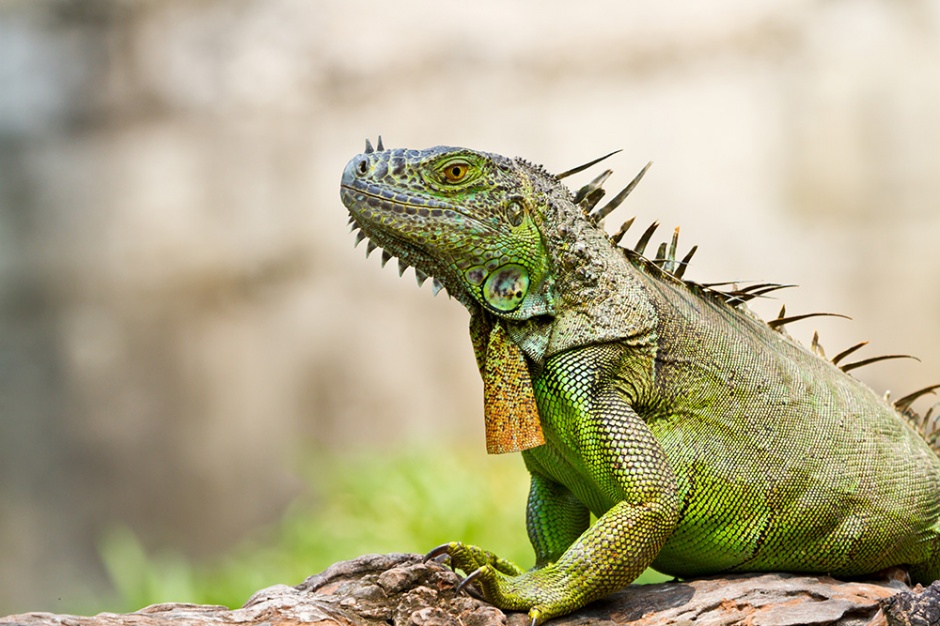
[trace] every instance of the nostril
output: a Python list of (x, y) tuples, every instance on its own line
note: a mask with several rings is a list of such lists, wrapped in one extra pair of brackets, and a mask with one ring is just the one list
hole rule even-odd
[(357, 170), (360, 175), (365, 175), (368, 170), (368, 165), (366, 159), (362, 159), (357, 166)]

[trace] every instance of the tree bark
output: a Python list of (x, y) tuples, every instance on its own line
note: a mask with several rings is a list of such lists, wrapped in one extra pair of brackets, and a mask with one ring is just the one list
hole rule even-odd
[[(217, 624), (292, 626), (302, 623), (338, 626), (474, 626), (495, 625), (522, 626), (528, 623), (525, 613), (506, 613), (468, 594), (453, 595), (459, 576), (436, 562), (426, 562), (417, 554), (368, 555), (336, 564), (295, 587), (278, 585), (256, 592), (242, 608), (175, 603), (157, 604), (129, 614), (104, 613), (89, 617), (35, 613), (17, 614), (0, 619), (0, 624), (32, 626), (158, 626), (177, 625), (210, 626)], [(758, 626), (880, 626), (937, 624), (940, 583), (918, 595), (899, 582), (841, 582), (827, 576), (802, 576), (787, 574), (748, 574), (642, 586), (631, 586), (570, 615), (550, 621), (553, 626), (705, 624), (712, 626), (751, 624)]]

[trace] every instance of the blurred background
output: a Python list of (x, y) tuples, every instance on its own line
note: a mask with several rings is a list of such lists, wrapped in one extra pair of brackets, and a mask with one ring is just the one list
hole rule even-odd
[(481, 0), (471, 3), (274, 0), (0, 0), (0, 613), (134, 609), (134, 601), (201, 600), (195, 580), (218, 590), (225, 563), (240, 562), (242, 603), (253, 586), (298, 582), (333, 561), (373, 550), (427, 550), (438, 532), (479, 532), (446, 524), (471, 517), (526, 554), (523, 520), (525, 477), (519, 458), (487, 458), (483, 450), (481, 387), (460, 306), (423, 288), (354, 248), (337, 188), (344, 163), (381, 133), (387, 146), (462, 145), (529, 159), (559, 172), (615, 149), (613, 189), (623, 185), (650, 159), (656, 164), (608, 227), (636, 213), (640, 226), (658, 218), (666, 235), (681, 224), (684, 247), (701, 246), (686, 276), (698, 281), (767, 280), (801, 285), (755, 307), (763, 316), (824, 310), (849, 314), (855, 321), (819, 319), (796, 324), (790, 332), (807, 344), (816, 328), (829, 355), (865, 338), (873, 342), (860, 356), (899, 352), (921, 358), (859, 369), (857, 376), (897, 397), (940, 378), (940, 4), (929, 0), (724, 0), (657, 3)]

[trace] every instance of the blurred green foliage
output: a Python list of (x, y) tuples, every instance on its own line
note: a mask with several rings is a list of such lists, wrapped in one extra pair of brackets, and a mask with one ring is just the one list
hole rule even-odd
[[(110, 611), (132, 611), (153, 603), (174, 601), (241, 606), (255, 591), (278, 583), (295, 585), (335, 562), (368, 553), (425, 552), (437, 545), (456, 539), (481, 545), (528, 568), (535, 561), (525, 532), (525, 503), (528, 485), (527, 473), (517, 455), (489, 458), (463, 450), (440, 447), (411, 450), (391, 456), (310, 454), (304, 472), (310, 493), (297, 499), (276, 526), (265, 530), (211, 564), (194, 564), (176, 553), (147, 553), (131, 531), (117, 527), (102, 540), (100, 554), (119, 597), (95, 608)], [(642, 582), (657, 582), (667, 577), (648, 571)]]
[(358, 454), (343, 456), (319, 453), (307, 455), (301, 470), (310, 489), (296, 500), (275, 527), (266, 529), (210, 564), (193, 564), (178, 554), (163, 552), (148, 554), (134, 535), (125, 528), (116, 528), (103, 539), (100, 554), (120, 600), (110, 602), (107, 610), (131, 611), (156, 602), (181, 601), (241, 606), (255, 590), (278, 583), (297, 584), (335, 562), (368, 553), (399, 552), (425, 552), (437, 545), (457, 538), (481, 544), (522, 563), (533, 561), (525, 531), (524, 510), (528, 478), (519, 457), (486, 458), (465, 450), (429, 447), (390, 455)]

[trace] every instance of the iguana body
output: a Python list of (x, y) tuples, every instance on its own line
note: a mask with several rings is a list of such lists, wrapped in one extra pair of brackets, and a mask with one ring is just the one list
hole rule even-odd
[(373, 246), (430, 276), (471, 311), (471, 336), (483, 379), (488, 448), (494, 452), (521, 450), (531, 477), (526, 526), (536, 553), (536, 566), (527, 572), (476, 547), (454, 542), (441, 549), (482, 585), (486, 599), (503, 608), (528, 611), (534, 622), (564, 614), (629, 583), (648, 566), (681, 577), (728, 572), (774, 570), (859, 575), (902, 564), (922, 583), (940, 578), (940, 460), (901, 412), (835, 365), (799, 345), (780, 330), (785, 318), (766, 324), (736, 304), (762, 289), (721, 294), (683, 280), (673, 249), (652, 261), (618, 247), (596, 222), (609, 208), (591, 214), (607, 172), (573, 196), (557, 178), (524, 161), (458, 148), (383, 150), (380, 144), (351, 160), (343, 174), (342, 196), (354, 223)]

